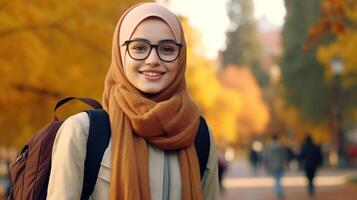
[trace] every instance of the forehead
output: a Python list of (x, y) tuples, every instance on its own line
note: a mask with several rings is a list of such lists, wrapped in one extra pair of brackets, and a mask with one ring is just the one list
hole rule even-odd
[(131, 38), (129, 39), (135, 39), (140, 38), (148, 40), (151, 42), (155, 43), (162, 40), (174, 40), (175, 42), (175, 38), (170, 27), (167, 24), (167, 23), (160, 19), (155, 17), (151, 17), (142, 21), (136, 28), (133, 33)]

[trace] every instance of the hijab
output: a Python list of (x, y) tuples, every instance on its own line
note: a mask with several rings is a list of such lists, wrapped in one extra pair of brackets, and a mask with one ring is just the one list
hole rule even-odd
[[(106, 76), (103, 97), (104, 109), (108, 112), (111, 124), (112, 136), (112, 172), (111, 177), (110, 200), (147, 200), (151, 199), (149, 179), (149, 161), (148, 146), (153, 145), (164, 150), (177, 150), (180, 168), (182, 185), (182, 199), (189, 200), (201, 199), (201, 190), (199, 165), (194, 145), (194, 141), (199, 125), (199, 112), (197, 106), (190, 97), (187, 91), (185, 79), (186, 59), (186, 45), (182, 27), (176, 15), (160, 4), (154, 3), (142, 3), (129, 8), (122, 16), (116, 26), (113, 38), (111, 64)], [(156, 94), (148, 96), (144, 94), (132, 85), (125, 76), (124, 69), (124, 59), (127, 53), (126, 47), (120, 47), (125, 41), (130, 39), (135, 29), (141, 22), (150, 17), (157, 17), (166, 23), (170, 28), (176, 41), (183, 45), (177, 61), (179, 68), (175, 78), (167, 88)]]

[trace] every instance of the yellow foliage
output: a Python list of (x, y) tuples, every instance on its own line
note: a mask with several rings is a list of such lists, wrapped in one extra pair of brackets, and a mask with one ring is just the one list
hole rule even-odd
[(188, 63), (186, 75), (188, 88), (194, 100), (199, 104), (202, 115), (206, 118), (218, 146), (222, 146), (237, 142), (237, 135), (238, 127), (236, 121), (237, 117), (239, 114), (242, 106), (239, 94), (232, 90), (227, 88), (224, 88), (216, 77), (215, 63), (200, 55), (201, 47), (198, 35), (198, 33), (193, 29), (185, 18), (181, 18), (181, 19), (185, 33), (188, 46)]
[[(335, 57), (339, 57), (343, 62), (344, 68), (341, 77), (341, 82), (343, 90), (348, 91), (345, 94), (353, 97), (352, 93), (355, 93), (355, 89), (357, 84), (357, 58), (356, 54), (357, 46), (357, 31), (355, 27), (357, 23), (357, 2), (350, 2), (351, 6), (345, 8), (345, 15), (349, 18), (350, 22), (349, 21), (350, 26), (346, 26), (346, 30), (342, 33), (337, 35), (335, 40), (331, 43), (319, 46), (317, 53), (317, 57), (318, 61), (324, 65), (325, 69), (325, 74), (326, 80), (332, 84), (333, 74), (331, 68), (331, 62)], [(349, 100), (351, 105), (343, 111), (348, 114), (348, 119), (354, 123), (357, 119), (353, 114), (357, 109), (353, 103), (354, 99)]]
[(261, 89), (257, 83), (249, 68), (245, 67), (232, 66), (226, 66), (220, 75), (220, 79), (223, 85), (232, 89), (239, 94), (242, 103), (242, 107), (241, 111), (236, 120), (239, 128), (238, 133), (242, 136), (246, 137), (252, 134), (257, 134), (263, 133), (266, 127), (270, 120), (269, 111), (267, 106), (263, 99), (262, 93)]
[[(344, 24), (344, 30), (342, 33), (336, 34), (336, 39), (330, 43), (319, 46), (316, 57), (319, 62), (324, 66), (325, 70), (325, 75), (326, 81), (332, 83), (333, 74), (331, 68), (331, 61), (336, 57), (340, 58), (343, 61), (344, 67), (341, 77), (342, 88), (344, 89), (349, 88), (348, 93), (353, 93), (356, 86), (357, 56), (356, 58), (357, 40), (357, 31), (355, 27), (357, 20), (357, 1), (342, 1), (343, 8), (342, 13), (348, 19), (344, 19), (349, 22)], [(321, 141), (333, 140), (333, 133), (331, 133), (332, 128), (329, 130), (327, 126), (333, 126), (326, 124), (325, 126), (320, 128), (320, 130), (315, 130), (322, 135), (325, 131), (325, 137), (321, 137)], [(343, 113), (348, 113), (348, 116), (346, 120), (356, 121), (357, 117), (354, 113), (356, 113), (356, 108), (350, 107), (349, 109), (345, 109)]]
[(311, 134), (314, 140), (319, 143), (330, 142), (335, 138), (332, 134), (331, 129), (326, 123), (318, 124), (307, 123), (307, 122), (300, 119), (298, 113), (297, 109), (294, 107), (288, 107), (284, 101), (281, 97), (280, 97), (275, 100), (274, 104), (274, 108), (276, 109), (277, 114), (280, 118), (281, 121), (283, 121), (285, 126), (292, 132), (291, 139), (297, 143), (297, 144), (301, 143), (307, 134)]
[[(140, 1), (134, 0), (104, 0), (100, 1), (84, 0), (73, 1), (69, 0), (59, 1), (55, 0), (26, 2), (15, 0), (1, 4), (0, 21), (0, 126), (0, 144), (21, 146), (33, 132), (52, 119), (52, 109), (55, 102), (60, 98), (66, 96), (86, 96), (101, 99), (105, 74), (110, 63), (111, 43), (114, 27), (120, 15), (129, 7)], [(243, 101), (254, 100), (245, 98), (237, 91), (223, 87), (216, 76), (215, 63), (201, 56), (202, 47), (199, 42), (199, 36), (184, 18), (183, 23), (188, 43), (187, 84), (192, 96), (199, 105), (202, 113), (206, 118), (219, 145), (224, 145), (236, 142), (239, 130), (243, 129), (237, 121), (244, 107)], [(266, 115), (252, 115), (252, 118), (266, 121)], [(252, 130), (260, 130), (264, 127), (263, 122), (254, 125)], [(249, 108), (254, 112), (258, 112), (254, 106)]]
[(353, 0), (354, 1), (350, 1), (347, 3), (345, 2), (344, 9), (345, 15), (346, 13), (347, 18), (353, 22), (357, 22), (357, 1)]
[(210, 123), (213, 134), (217, 141), (218, 145), (225, 145), (236, 142), (238, 138), (237, 136), (238, 130), (236, 119), (239, 114), (242, 107), (240, 100), (240, 96), (232, 90), (221, 88), (222, 90), (216, 100), (214, 107), (209, 108), (206, 112), (207, 114), (205, 115), (208, 122)]
[(343, 13), (347, 18), (350, 22), (346, 25), (346, 29), (343, 33), (337, 34), (336, 40), (330, 43), (325, 45), (321, 45), (318, 49), (317, 54), (317, 59), (325, 66), (326, 78), (330, 80), (332, 76), (331, 69), (331, 60), (335, 57), (340, 57), (343, 61), (345, 67), (342, 76), (342, 84), (345, 86), (350, 86), (356, 83), (356, 79), (355, 75), (357, 71), (357, 58), (355, 54), (357, 47), (357, 32), (355, 28), (357, 21), (357, 1), (342, 1), (343, 9)]
[(56, 101), (65, 96), (86, 96), (101, 99), (105, 74), (110, 64), (112, 38), (115, 25), (120, 16), (126, 9), (141, 1), (135, 0), (104, 0), (100, 1), (86, 0), (80, 0), (76, 1), (68, 0), (59, 1), (55, 0), (37, 1), (26, 1), (14, 0), (1, 3), (0, 8), (0, 128), (0, 145), (14, 145), (19, 146), (23, 144), (33, 132), (52, 119), (52, 109)]
[(342, 79), (345, 81), (349, 74), (357, 73), (357, 58), (355, 54), (357, 47), (357, 31), (353, 30), (348, 30), (345, 34), (339, 35), (336, 41), (331, 43), (327, 45), (323, 45), (318, 48), (317, 57), (318, 59), (325, 67), (326, 74), (327, 78), (331, 78), (332, 74), (331, 69), (331, 60), (336, 56), (340, 57), (343, 61), (345, 66), (342, 77), (343, 76), (347, 77)]

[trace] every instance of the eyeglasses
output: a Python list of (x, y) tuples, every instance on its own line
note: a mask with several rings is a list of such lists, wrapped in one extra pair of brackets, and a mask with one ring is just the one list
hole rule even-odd
[(126, 46), (130, 57), (136, 60), (145, 60), (150, 54), (153, 48), (157, 49), (156, 50), (157, 55), (159, 56), (160, 60), (167, 62), (172, 62), (177, 59), (180, 53), (181, 47), (182, 49), (182, 44), (177, 43), (171, 40), (163, 40), (161, 41), (157, 44), (151, 44), (148, 40), (142, 39), (136, 39), (132, 40), (129, 40), (124, 42), (122, 46)]

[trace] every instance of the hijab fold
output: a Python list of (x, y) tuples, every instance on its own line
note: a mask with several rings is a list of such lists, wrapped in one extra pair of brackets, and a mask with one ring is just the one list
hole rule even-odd
[[(197, 107), (188, 94), (184, 77), (186, 65), (186, 46), (183, 31), (179, 20), (171, 11), (157, 3), (143, 3), (134, 6), (126, 11), (118, 22), (114, 34), (112, 48), (112, 61), (106, 77), (103, 98), (103, 104), (110, 117), (112, 136), (112, 170), (110, 200), (150, 200), (149, 163), (148, 145), (151, 144), (165, 150), (178, 150), (178, 154), (182, 183), (182, 199), (189, 200), (201, 200), (201, 190), (199, 166), (194, 144), (194, 140), (199, 126), (199, 113)], [(126, 53), (126, 49), (120, 45), (130, 38), (137, 26), (148, 17), (157, 17), (164, 21), (170, 28), (177, 42), (184, 44), (177, 62), (179, 69), (174, 80), (164, 91), (149, 97), (138, 90), (126, 79), (123, 69), (123, 63)]]

